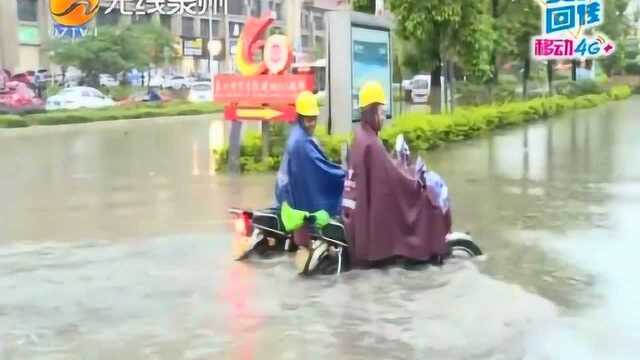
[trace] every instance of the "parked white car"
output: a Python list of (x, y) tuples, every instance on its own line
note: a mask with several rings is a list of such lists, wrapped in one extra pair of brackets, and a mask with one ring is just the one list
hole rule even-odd
[(193, 102), (213, 102), (213, 91), (212, 87), (211, 82), (196, 82), (192, 84), (191, 89), (188, 96), (188, 101)]
[(112, 75), (106, 74), (100, 74), (99, 77), (99, 84), (100, 86), (109, 87), (114, 87), (119, 85), (119, 81), (115, 79)]
[(110, 98), (106, 96), (96, 89), (89, 87), (71, 87), (63, 89), (59, 94), (47, 98), (46, 109), (47, 111), (54, 110), (88, 108), (98, 108), (112, 106), (114, 105), (114, 101)]
[(166, 89), (170, 88), (178, 90), (179, 89), (185, 89), (190, 88), (191, 84), (190, 80), (189, 80), (183, 76), (177, 75), (165, 78), (165, 79), (162, 87)]

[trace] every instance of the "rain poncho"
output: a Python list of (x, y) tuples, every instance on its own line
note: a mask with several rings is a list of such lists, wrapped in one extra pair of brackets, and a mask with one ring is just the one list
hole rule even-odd
[(451, 227), (451, 219), (449, 209), (444, 214), (438, 204), (431, 201), (429, 194), (418, 181), (418, 177), (413, 176), (397, 165), (387, 152), (372, 125), (364, 122), (355, 132), (354, 142), (352, 147), (348, 177), (345, 183), (345, 190), (343, 204), (345, 226), (350, 243), (350, 255), (353, 266), (366, 266), (370, 263), (399, 256), (416, 260), (428, 260), (435, 256), (444, 254), (446, 250), (445, 238)]
[(276, 200), (280, 207), (285, 201), (294, 209), (309, 212), (315, 212), (321, 210), (327, 211), (332, 217), (339, 214), (345, 175), (345, 171), (339, 166), (329, 161), (315, 139), (307, 134), (299, 122), (292, 127), (277, 177), (276, 192)]

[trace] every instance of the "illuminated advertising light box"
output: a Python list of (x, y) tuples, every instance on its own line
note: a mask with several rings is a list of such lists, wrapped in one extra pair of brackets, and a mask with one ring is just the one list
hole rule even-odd
[(382, 30), (357, 26), (352, 26), (351, 32), (352, 44), (351, 83), (353, 104), (352, 108), (354, 121), (360, 121), (360, 112), (358, 104), (358, 96), (361, 86), (368, 81), (376, 81), (380, 82), (385, 90), (387, 119), (391, 118), (393, 102), (391, 97), (392, 91), (392, 80), (390, 50), (390, 42), (391, 36), (389, 30)]
[(391, 28), (389, 19), (362, 13), (347, 11), (332, 11), (327, 14), (328, 32), (329, 38), (327, 51), (329, 63), (327, 74), (329, 117), (328, 127), (331, 133), (342, 134), (350, 133), (353, 127), (360, 122), (360, 111), (358, 101), (358, 96), (361, 86), (368, 81), (379, 81), (385, 90), (387, 120), (393, 115), (392, 86), (392, 70), (391, 61), (392, 57)]

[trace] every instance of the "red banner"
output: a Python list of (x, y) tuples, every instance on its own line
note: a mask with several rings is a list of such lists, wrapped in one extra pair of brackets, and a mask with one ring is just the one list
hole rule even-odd
[(296, 98), (301, 91), (314, 89), (314, 76), (311, 74), (292, 74), (270, 75), (261, 75), (249, 77), (244, 77), (240, 75), (228, 74), (214, 76), (214, 101), (218, 103), (235, 103), (241, 105), (283, 105), (294, 104)]

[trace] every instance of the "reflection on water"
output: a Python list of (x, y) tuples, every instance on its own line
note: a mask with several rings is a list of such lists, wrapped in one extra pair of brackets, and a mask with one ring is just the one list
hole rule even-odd
[(301, 279), (294, 275), (292, 261), (286, 257), (260, 262), (239, 263), (228, 260), (230, 236), (226, 210), (229, 206), (261, 207), (271, 204), (274, 175), (231, 177), (212, 174), (210, 152), (216, 121), (139, 121), (0, 131), (0, 229), (0, 359), (106, 358), (193, 359), (289, 359), (331, 357), (343, 359), (396, 359), (422, 358), (455, 359), (636, 358), (640, 321), (634, 306), (640, 301), (633, 276), (640, 272), (634, 256), (640, 246), (634, 222), (640, 209), (640, 149), (636, 99), (499, 132), (489, 137), (449, 145), (425, 155), (428, 164), (447, 178), (452, 195), (455, 228), (470, 231), (489, 255), (485, 261), (450, 263), (440, 269), (412, 272), (396, 269), (352, 272), (340, 277)]

